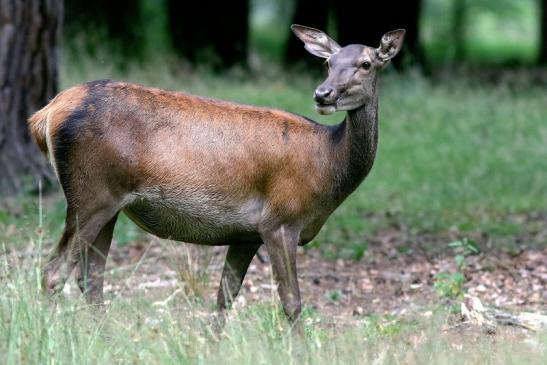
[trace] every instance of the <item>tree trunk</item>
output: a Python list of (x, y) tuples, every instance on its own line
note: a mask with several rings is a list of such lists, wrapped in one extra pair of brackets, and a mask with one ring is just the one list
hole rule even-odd
[(53, 175), (45, 159), (31, 139), (27, 126), (27, 119), (32, 113), (45, 105), (57, 93), (57, 66), (56, 45), (63, 12), (63, 0), (0, 0), (0, 199), (21, 192), (27, 187), (26, 183), (32, 182), (36, 188), (36, 181), (40, 179), (49, 181), (53, 180)]
[(204, 0), (191, 2), (178, 0), (168, 0), (168, 21), (173, 47), (177, 53), (191, 62), (210, 64), (219, 70), (237, 64), (246, 64), (247, 60), (249, 0), (218, 1)]
[(540, 45), (540, 50), (539, 63), (543, 65), (547, 65), (547, 0), (542, 0), (540, 5), (541, 9), (541, 16), (540, 20), (541, 24)]

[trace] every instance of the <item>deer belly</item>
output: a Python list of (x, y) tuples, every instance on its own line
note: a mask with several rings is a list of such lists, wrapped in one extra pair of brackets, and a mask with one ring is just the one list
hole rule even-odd
[(201, 195), (199, 200), (189, 197), (175, 200), (150, 196), (146, 197), (138, 196), (123, 209), (128, 217), (144, 230), (159, 237), (192, 243), (210, 245), (224, 245), (236, 242), (259, 241), (260, 239), (256, 229), (260, 213), (257, 202), (245, 202), (241, 204), (231, 204), (224, 202), (216, 202)]

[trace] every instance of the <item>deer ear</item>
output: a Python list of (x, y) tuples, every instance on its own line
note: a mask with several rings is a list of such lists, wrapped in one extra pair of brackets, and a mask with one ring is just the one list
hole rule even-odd
[(306, 50), (317, 57), (328, 58), (333, 54), (339, 51), (341, 47), (325, 33), (317, 29), (309, 27), (294, 24), (291, 25), (291, 29), (298, 38), (304, 42)]
[(378, 58), (383, 62), (389, 61), (392, 58), (396, 56), (402, 47), (403, 42), (405, 34), (405, 29), (399, 29), (397, 30), (391, 31), (383, 35), (381, 40), (380, 45), (377, 51)]

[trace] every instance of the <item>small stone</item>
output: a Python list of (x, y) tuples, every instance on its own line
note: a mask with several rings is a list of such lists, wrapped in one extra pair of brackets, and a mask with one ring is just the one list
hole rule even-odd
[(481, 292), (486, 292), (487, 290), (487, 289), (484, 285), (480, 284), (476, 287), (476, 291)]

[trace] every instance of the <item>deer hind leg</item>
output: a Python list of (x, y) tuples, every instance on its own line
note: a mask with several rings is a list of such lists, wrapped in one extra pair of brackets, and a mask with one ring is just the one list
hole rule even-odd
[(100, 306), (104, 305), (103, 294), (104, 274), (106, 262), (110, 248), (114, 229), (118, 215), (116, 212), (116, 215), (102, 227), (92, 245), (88, 247), (83, 247), (80, 253), (80, 264), (76, 276), (78, 284), (88, 303)]
[[(54, 247), (46, 264), (43, 269), (43, 287), (46, 292), (54, 294), (62, 290), (68, 278), (74, 269), (81, 260), (87, 260), (86, 256), (89, 254), (89, 248), (96, 240), (100, 236), (99, 245), (104, 250), (104, 242), (107, 236), (112, 236), (107, 232), (113, 228), (115, 221), (114, 217), (117, 216), (119, 209), (112, 198), (109, 203), (101, 203), (102, 199), (94, 202), (90, 200), (90, 204), (77, 204), (78, 207), (84, 206), (86, 210), (67, 208), (67, 215), (65, 227), (63, 234), (56, 246)], [(104, 234), (101, 234), (104, 227), (110, 224), (113, 219), (112, 226), (106, 229)], [(104, 266), (98, 265), (97, 271), (101, 270), (104, 271)], [(93, 262), (97, 262), (98, 260), (93, 253)]]
[(48, 259), (42, 270), (42, 287), (48, 294), (55, 294), (62, 289), (66, 280), (63, 275), (68, 270), (65, 266), (66, 262), (68, 248), (71, 240), (76, 230), (76, 226), (73, 213), (67, 208), (67, 216), (65, 222), (65, 226), (61, 237), (49, 254)]

